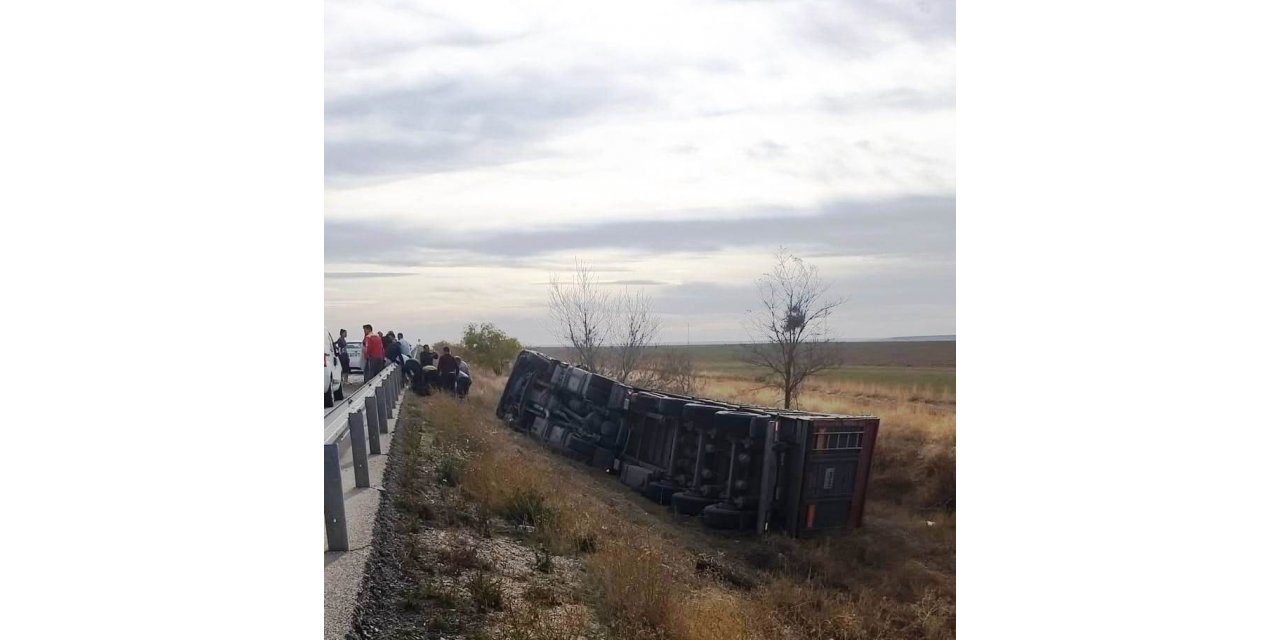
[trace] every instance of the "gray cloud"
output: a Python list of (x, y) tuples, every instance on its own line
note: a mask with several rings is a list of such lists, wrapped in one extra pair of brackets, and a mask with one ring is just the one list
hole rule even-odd
[(340, 185), (353, 179), (402, 174), (422, 174), (461, 168), (500, 164), (535, 155), (546, 157), (549, 153), (539, 149), (536, 142), (559, 125), (611, 105), (634, 108), (643, 103), (643, 97), (627, 90), (602, 69), (585, 66), (551, 73), (530, 72), (492, 77), (447, 78), (387, 91), (344, 96), (326, 101), (326, 124), (347, 131), (389, 129), (397, 133), (392, 137), (370, 135), (335, 138), (326, 135), (325, 156), (326, 180)]
[(953, 42), (955, 38), (955, 0), (923, 0), (884, 2), (872, 0), (860, 2), (836, 2), (806, 3), (799, 5), (794, 26), (799, 41), (852, 56), (869, 57), (876, 55), (886, 44), (872, 27), (878, 26), (887, 27), (921, 42)]
[(619, 221), (569, 227), (543, 227), (461, 235), (434, 232), (427, 226), (418, 227), (381, 221), (325, 221), (325, 259), (331, 263), (366, 263), (399, 266), (455, 266), (459, 264), (495, 264), (546, 267), (538, 258), (553, 253), (606, 248), (655, 253), (686, 252), (711, 252), (738, 247), (765, 247), (785, 245), (817, 254), (879, 256), (955, 256), (955, 202), (953, 198), (920, 198), (879, 201), (838, 201), (811, 211), (777, 210), (771, 214), (761, 211), (747, 211), (738, 219), (724, 217), (659, 221)]
[(325, 278), (332, 279), (361, 279), (391, 277), (399, 277), (415, 275), (414, 273), (408, 272), (325, 272)]

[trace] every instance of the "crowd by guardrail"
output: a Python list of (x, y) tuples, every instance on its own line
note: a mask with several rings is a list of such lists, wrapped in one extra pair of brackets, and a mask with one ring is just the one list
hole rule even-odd
[(329, 551), (347, 551), (349, 547), (342, 481), (341, 463), (344, 443), (349, 443), (352, 452), (355, 487), (370, 488), (369, 455), (383, 454), (381, 434), (388, 434), (388, 423), (396, 414), (404, 388), (400, 367), (395, 364), (390, 364), (341, 402), (325, 412), (324, 467), (324, 502), (326, 537)]

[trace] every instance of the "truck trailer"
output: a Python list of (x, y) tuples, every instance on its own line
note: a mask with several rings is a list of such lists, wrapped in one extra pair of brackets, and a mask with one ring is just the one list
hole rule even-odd
[(628, 386), (582, 367), (525, 349), (516, 358), (497, 409), (497, 416), (513, 429), (533, 437), (551, 449), (617, 476), (622, 483), (680, 514), (698, 517), (706, 527), (733, 531), (780, 532), (796, 537), (861, 526), (879, 417), (830, 414), (734, 404)]

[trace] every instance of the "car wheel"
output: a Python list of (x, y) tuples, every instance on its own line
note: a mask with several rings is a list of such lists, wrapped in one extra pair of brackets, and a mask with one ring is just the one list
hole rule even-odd
[(344, 400), (344, 395), (341, 383), (340, 383), (333, 392), (332, 396), (334, 400)]
[(327, 390), (324, 394), (324, 407), (329, 408), (333, 407), (334, 403), (334, 399), (332, 390)]
[(707, 507), (702, 510), (700, 517), (704, 525), (710, 528), (729, 530), (744, 530), (754, 527), (757, 517), (757, 510), (740, 510), (724, 503), (719, 503)]
[(677, 513), (690, 516), (697, 515), (706, 507), (719, 501), (717, 498), (709, 498), (687, 492), (678, 492), (671, 495), (670, 501), (673, 508)]

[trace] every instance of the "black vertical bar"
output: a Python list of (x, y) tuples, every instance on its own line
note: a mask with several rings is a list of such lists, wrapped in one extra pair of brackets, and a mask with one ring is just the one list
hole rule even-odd
[(364, 416), (359, 412), (351, 412), (348, 418), (351, 443), (356, 487), (365, 488), (370, 486), (367, 445)]
[(329, 551), (347, 551), (349, 546), (341, 477), (340, 454), (337, 443), (324, 445), (324, 502), (326, 533)]
[(364, 400), (364, 413), (367, 418), (366, 422), (367, 424), (369, 444), (369, 451), (373, 454), (381, 454), (380, 433), (378, 426), (380, 422), (377, 399), (372, 396), (366, 396)]

